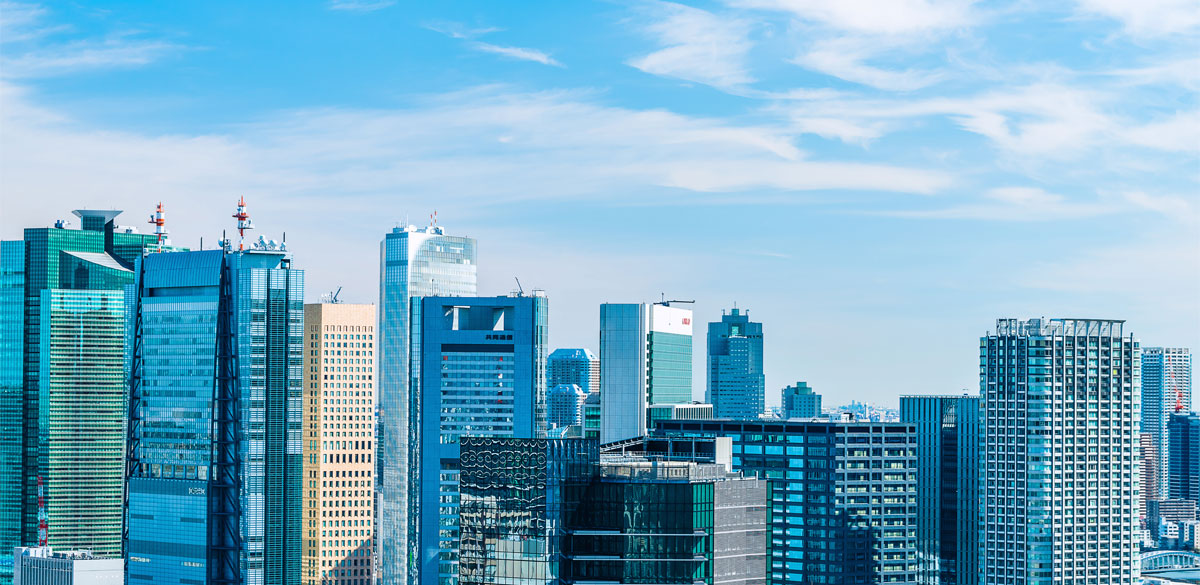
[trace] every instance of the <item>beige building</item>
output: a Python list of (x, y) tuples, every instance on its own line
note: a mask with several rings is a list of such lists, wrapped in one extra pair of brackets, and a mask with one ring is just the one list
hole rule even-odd
[(374, 305), (331, 303), (305, 305), (305, 340), (304, 493), (302, 583), (316, 585), (368, 585), (372, 583), (375, 400), (374, 366), (376, 309)]

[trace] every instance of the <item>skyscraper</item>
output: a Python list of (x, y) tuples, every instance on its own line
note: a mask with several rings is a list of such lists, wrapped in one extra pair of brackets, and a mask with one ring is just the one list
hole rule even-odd
[[(1170, 449), (1167, 428), (1169, 416), (1175, 412), (1190, 412), (1192, 402), (1192, 356), (1189, 348), (1142, 347), (1141, 376), (1142, 395), (1141, 408), (1141, 432), (1151, 434), (1158, 457), (1158, 478), (1167, 477), (1167, 455)], [(1167, 483), (1159, 481), (1158, 492), (1143, 496), (1153, 499), (1167, 498)]]
[(174, 585), (210, 584), (291, 585), (300, 583), (301, 555), (302, 464), (303, 356), (303, 272), (293, 268), (286, 251), (263, 240), (245, 251), (228, 244), (217, 250), (150, 254), (141, 261), (138, 278), (130, 380), (127, 574), (129, 582)]
[(574, 426), (583, 426), (583, 408), (588, 394), (576, 384), (559, 384), (550, 388), (547, 397), (548, 423), (553, 428), (560, 428)]
[(1139, 515), (1144, 525), (1147, 517), (1148, 507), (1147, 501), (1162, 499), (1159, 495), (1159, 463), (1160, 457), (1151, 434), (1147, 433), (1139, 433), (1140, 459), (1139, 465), (1140, 475), (1140, 490)]
[(378, 355), (379, 414), (377, 436), (377, 532), (380, 585), (413, 585), (417, 566), (416, 545), (408, 541), (408, 535), (416, 530), (416, 517), (409, 513), (410, 438), (410, 298), (429, 296), (475, 296), (477, 287), (476, 242), (472, 238), (446, 235), (443, 227), (434, 225), (419, 228), (410, 225), (395, 228), (385, 236), (380, 247), (380, 283)]
[(742, 420), (756, 420), (765, 412), (765, 380), (763, 366), (763, 346), (762, 323), (749, 321), (748, 314), (734, 307), (727, 315), (723, 312), (721, 321), (708, 323), (707, 345), (708, 353), (707, 402), (713, 404), (715, 418)]
[[(14, 524), (20, 527), (19, 542), (0, 542), (8, 547), (38, 542), (38, 480), (43, 480), (43, 499), (50, 524), (48, 541), (51, 546), (94, 550), (98, 555), (119, 555), (122, 526), (120, 496), (122, 489), (124, 394), (122, 326), (124, 316), (123, 287), (133, 282), (133, 264), (157, 239), (155, 235), (141, 234), (116, 224), (117, 210), (75, 210), (81, 229), (67, 228), (69, 222), (59, 221), (52, 227), (24, 229), (24, 241), (4, 244), (5, 353), (22, 358), (6, 362), (5, 385), (11, 385), (11, 376), (21, 376), (21, 431), (15, 446), (11, 425), (4, 429), (6, 447), (0, 448), (0, 457), (12, 457), (15, 448), (22, 460), (19, 469), (2, 473), (0, 493), (11, 498), (14, 485), (19, 489), (17, 506), (0, 505), (0, 533), (10, 533)], [(22, 286), (20, 338), (15, 335), (17, 320), (11, 301), (17, 286)], [(11, 414), (12, 403), (0, 407)]]
[(995, 332), (980, 338), (980, 379), (984, 405), (984, 440), (981, 454), (983, 505), (980, 581), (992, 585), (1061, 585), (1097, 583), (1132, 585), (1138, 576), (1138, 444), (1140, 371), (1138, 342), (1124, 331), (1123, 321), (1091, 319), (999, 319)]
[(335, 303), (305, 304), (304, 373), (305, 377), (304, 458), (303, 561), (300, 581), (306, 585), (369, 585), (373, 582), (374, 484), (375, 423), (374, 361), (376, 314), (374, 305)]
[(661, 421), (650, 442), (662, 437), (728, 437), (732, 439), (732, 467), (749, 477), (773, 480), (771, 494), (770, 582), (778, 585), (915, 583), (917, 575), (917, 441), (913, 424), (857, 421), (666, 421)]
[(805, 418), (811, 418), (820, 417), (822, 410), (822, 397), (818, 394), (805, 382), (800, 381), (794, 385), (785, 387), (782, 391), (781, 397), (784, 419)]
[(13, 560), (3, 553), (21, 544), (23, 413), (22, 371), (24, 340), (23, 316), (24, 312), (24, 241), (0, 241), (0, 364), (7, 364), (0, 368), (0, 583), (7, 583), (12, 578)]
[(917, 582), (928, 585), (974, 585), (978, 583), (979, 477), (978, 470), (981, 429), (979, 396), (964, 395), (960, 396), (900, 396), (901, 421), (915, 425), (917, 444), (917, 540), (920, 569)]
[(1195, 413), (1172, 414), (1168, 422), (1171, 440), (1168, 458), (1169, 463), (1167, 475), (1168, 494), (1171, 499), (1189, 500), (1200, 503), (1200, 416)]
[(548, 373), (547, 378), (548, 386), (552, 388), (561, 384), (574, 384), (579, 386), (585, 393), (600, 392), (600, 361), (591, 351), (585, 348), (559, 348), (550, 353), (547, 362)]
[(652, 404), (686, 404), (691, 402), (692, 311), (664, 303), (644, 304), (606, 304), (600, 306), (601, 400), (602, 413), (601, 443), (607, 443), (646, 435), (647, 428), (647, 407)]
[(417, 518), (417, 531), (408, 538), (418, 547), (418, 575), (421, 585), (453, 585), (458, 580), (459, 440), (463, 436), (533, 438), (546, 436), (546, 375), (548, 300), (537, 292), (532, 296), (484, 297), (427, 297), (413, 302), (412, 386), (415, 390), (410, 413), (413, 437), (410, 459), (414, 464), (411, 513)]

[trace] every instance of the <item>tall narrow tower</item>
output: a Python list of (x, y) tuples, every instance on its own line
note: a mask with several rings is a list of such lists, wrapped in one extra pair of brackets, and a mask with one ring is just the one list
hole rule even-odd
[(765, 381), (763, 365), (763, 338), (762, 323), (750, 321), (748, 314), (735, 307), (727, 314), (722, 315), (721, 321), (708, 323), (708, 372), (707, 401), (713, 405), (714, 417), (742, 420), (757, 420), (765, 409)]
[(1169, 417), (1176, 412), (1190, 412), (1192, 403), (1192, 356), (1189, 348), (1147, 347), (1142, 349), (1142, 367), (1141, 374), (1142, 390), (1141, 413), (1141, 431), (1150, 435), (1156, 456), (1153, 462), (1157, 470), (1156, 477), (1160, 479), (1154, 493), (1141, 494), (1144, 499), (1164, 499), (1168, 497), (1167, 475), (1168, 457), (1170, 450), (1168, 427)]

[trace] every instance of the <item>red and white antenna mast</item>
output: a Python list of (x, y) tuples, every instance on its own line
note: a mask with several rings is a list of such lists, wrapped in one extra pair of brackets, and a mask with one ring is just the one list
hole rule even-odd
[(163, 244), (170, 242), (166, 238), (169, 232), (165, 227), (165, 211), (161, 202), (159, 202), (155, 213), (150, 216), (148, 223), (155, 225), (154, 232), (157, 237), (157, 251), (161, 252)]
[(37, 513), (38, 521), (38, 546), (43, 547), (48, 546), (48, 516), (46, 511), (43, 482), (42, 476), (37, 476), (37, 487), (38, 509)]
[(244, 201), (244, 197), (240, 197), (237, 207), (237, 211), (232, 217), (238, 220), (237, 226), (239, 234), (239, 251), (244, 250), (244, 231), (254, 227), (249, 215), (246, 211), (246, 206)]

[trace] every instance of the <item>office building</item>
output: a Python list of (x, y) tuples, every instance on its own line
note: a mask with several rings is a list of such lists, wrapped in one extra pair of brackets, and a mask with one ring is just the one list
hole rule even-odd
[(983, 506), (980, 581), (992, 585), (1058, 585), (1098, 583), (1132, 585), (1138, 577), (1138, 446), (1140, 370), (1138, 342), (1124, 332), (1124, 321), (1091, 319), (1000, 319), (994, 332), (980, 338), (980, 378), (984, 409), (981, 489)]
[(1195, 413), (1171, 414), (1168, 423), (1168, 430), (1170, 437), (1170, 450), (1168, 457), (1167, 481), (1169, 498), (1200, 502), (1200, 416)]
[(1139, 515), (1144, 528), (1147, 517), (1147, 501), (1159, 499), (1159, 455), (1152, 435), (1148, 433), (1140, 433), (1139, 437), (1140, 471), (1140, 492)]
[(462, 553), (460, 571), (462, 585), (526, 582), (547, 583), (727, 583), (737, 585), (756, 585), (766, 583), (768, 482), (735, 474), (712, 457), (659, 457), (628, 453), (599, 453), (595, 439), (549, 439), (521, 440), (466, 437), (462, 442)]
[(772, 481), (770, 524), (771, 530), (769, 581), (779, 585), (915, 583), (918, 575), (917, 522), (917, 439), (913, 424), (850, 421), (662, 421), (651, 439), (677, 437), (729, 437), (732, 442), (732, 467), (745, 475)]
[(584, 415), (584, 405), (588, 395), (579, 385), (566, 383), (553, 386), (548, 393), (547, 398), (548, 423), (551, 428), (559, 428), (577, 426), (582, 428)]
[(583, 420), (582, 437), (589, 438), (599, 439), (601, 431), (602, 406), (599, 392), (588, 393), (583, 406)]
[(302, 536), (303, 542), (301, 582), (307, 585), (371, 585), (373, 581), (374, 487), (375, 463), (375, 375), (374, 371), (376, 314), (375, 305), (334, 303), (304, 305), (304, 431)]
[(561, 384), (573, 384), (578, 386), (588, 393), (600, 391), (600, 361), (591, 351), (585, 348), (559, 348), (550, 353), (547, 362), (547, 385), (552, 388)]
[(915, 425), (917, 448), (917, 539), (920, 570), (917, 582), (928, 585), (976, 585), (978, 580), (979, 480), (978, 474), (980, 433), (980, 396), (962, 395), (958, 396), (900, 396), (901, 421)]
[(686, 404), (691, 402), (692, 356), (692, 311), (661, 302), (652, 304), (602, 304), (600, 308), (601, 398), (601, 442), (606, 443), (644, 436), (647, 430), (647, 407), (654, 404)]
[[(1168, 419), (1174, 412), (1190, 412), (1192, 403), (1192, 356), (1189, 348), (1143, 347), (1141, 362), (1141, 432), (1150, 434), (1159, 457), (1157, 476), (1162, 478), (1167, 476), (1167, 456), (1169, 452)], [(1159, 481), (1153, 498), (1168, 498), (1166, 483)]]
[(649, 433), (657, 427), (657, 423), (663, 420), (709, 420), (714, 418), (714, 406), (710, 404), (691, 403), (689, 404), (664, 404), (652, 405), (647, 408), (647, 428)]
[(1162, 530), (1163, 525), (1167, 523), (1176, 523), (1184, 521), (1192, 521), (1197, 519), (1197, 502), (1192, 500), (1171, 499), (1148, 501), (1148, 523), (1151, 534), (1156, 540), (1163, 537)]
[(14, 573), (13, 578), (13, 585), (124, 585), (124, 561), (120, 558), (98, 558), (89, 551), (56, 552), (49, 546), (42, 547), (15, 547), (13, 558)]
[(715, 418), (742, 420), (757, 420), (765, 411), (765, 379), (763, 365), (763, 336), (761, 323), (750, 321), (747, 313), (735, 307), (727, 314), (723, 311), (721, 321), (708, 323), (707, 341), (708, 359), (707, 394), (706, 401), (713, 405)]
[(822, 412), (821, 395), (817, 394), (806, 382), (798, 382), (794, 385), (785, 387), (782, 392), (781, 398), (784, 419), (804, 419), (820, 417)]
[[(24, 314), (24, 241), (0, 241), (0, 363), (10, 365), (0, 369), (0, 551), (9, 551), (21, 543), (23, 415), (23, 380), (22, 371), (24, 340), (23, 318)], [(13, 568), (12, 559), (0, 553), (0, 584), (11, 582)]]
[[(13, 546), (38, 542), (38, 483), (40, 477), (48, 521), (54, 526), (47, 543), (61, 549), (89, 549), (99, 556), (119, 555), (122, 529), (121, 507), (124, 409), (121, 404), (125, 390), (121, 328), (124, 317), (122, 289), (134, 281), (132, 268), (145, 249), (154, 247), (158, 237), (117, 225), (115, 218), (122, 212), (114, 210), (76, 210), (78, 230), (61, 220), (51, 227), (25, 229), (23, 242), (6, 242), (3, 249), (5, 302), (4, 353), (20, 358), (7, 362), (4, 395), (11, 398), (12, 376), (21, 376), (21, 434), (14, 440), (11, 420), (4, 426), (5, 444), (0, 455), (11, 461), (14, 452), (21, 454), (20, 468), (0, 473), (0, 497), (17, 497), (19, 504), (0, 506), (0, 534), (11, 534), (14, 524), (20, 528), (19, 539), (0, 541), (0, 545)], [(16, 287), (23, 287), (22, 299), (13, 305)], [(19, 307), (21, 334), (18, 340), (15, 307)], [(11, 401), (0, 408), (11, 416)]]
[(417, 555), (415, 544), (408, 541), (408, 535), (416, 530), (415, 516), (409, 513), (410, 438), (409, 403), (411, 378), (410, 367), (410, 298), (430, 296), (475, 296), (477, 289), (476, 242), (471, 238), (447, 235), (443, 227), (435, 225), (420, 228), (410, 225), (395, 228), (385, 236), (380, 246), (380, 270), (378, 392), (377, 509), (378, 524), (376, 537), (379, 543), (379, 580), (382, 585), (413, 585), (415, 578)]
[(418, 389), (412, 404), (413, 460), (414, 504), (410, 511), (418, 520), (417, 532), (409, 538), (418, 546), (418, 575), (421, 585), (453, 585), (458, 577), (459, 439), (463, 436), (533, 438), (546, 436), (546, 374), (548, 301), (543, 295), (492, 297), (427, 297), (413, 303), (413, 387)]
[(198, 583), (234, 583), (252, 585), (291, 585), (300, 583), (301, 558), (303, 463), (304, 341), (303, 272), (293, 267), (285, 249), (260, 237), (248, 250), (225, 241), (217, 250), (150, 254), (141, 260), (138, 276), (130, 378), (127, 573), (130, 584), (187, 585)]

